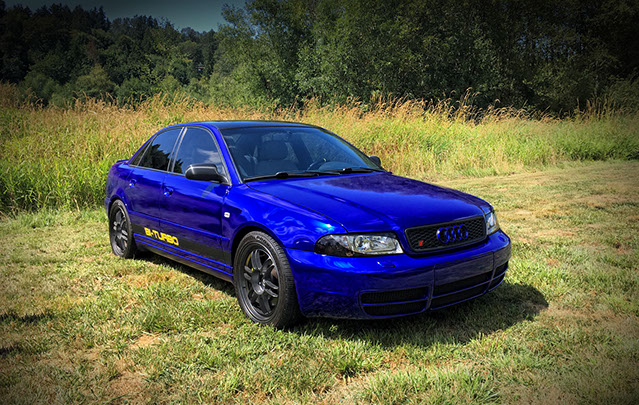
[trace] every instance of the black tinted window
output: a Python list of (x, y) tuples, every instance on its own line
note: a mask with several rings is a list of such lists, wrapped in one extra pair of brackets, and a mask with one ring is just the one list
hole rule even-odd
[(224, 129), (222, 133), (235, 164), (243, 178), (255, 176), (274, 174), (281, 171), (310, 170), (338, 170), (349, 167), (367, 167), (373, 169), (379, 169), (362, 152), (350, 145), (340, 138), (318, 128), (298, 127), (258, 127), (254, 128), (238, 128)]
[(159, 170), (167, 170), (170, 156), (178, 136), (182, 128), (176, 128), (165, 131), (157, 135), (145, 152), (139, 164), (139, 166), (147, 167)]
[(145, 152), (149, 145), (147, 144), (130, 162), (130, 165), (139, 165), (141, 160), (144, 155)]
[(221, 174), (225, 174), (224, 166), (222, 160), (219, 150), (211, 134), (206, 130), (199, 128), (188, 128), (181, 142), (178, 150), (176, 156), (173, 172), (180, 173), (184, 173), (191, 164), (215, 164), (218, 170)]

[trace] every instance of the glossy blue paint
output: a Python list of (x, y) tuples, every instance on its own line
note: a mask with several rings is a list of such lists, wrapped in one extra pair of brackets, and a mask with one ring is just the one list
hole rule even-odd
[(158, 216), (161, 231), (176, 237), (180, 240), (189, 240), (199, 245), (208, 246), (211, 254), (211, 258), (220, 261), (224, 260), (221, 248), (222, 222), (223, 215), (222, 211), (225, 198), (229, 190), (228, 185), (199, 181), (191, 181), (180, 175), (168, 174), (165, 179), (160, 195), (160, 211)]
[(461, 192), (386, 173), (366, 173), (341, 176), (261, 181), (249, 183), (251, 188), (306, 207), (336, 220), (349, 232), (365, 232), (395, 230), (403, 234), (402, 229), (419, 225), (452, 221), (457, 219), (483, 215), (482, 207), (489, 210), (489, 205), (477, 198)]
[[(445, 254), (412, 257), (408, 255), (385, 256), (380, 264), (380, 257), (363, 257), (351, 258), (320, 256), (312, 252), (293, 249), (287, 250), (295, 276), (300, 308), (306, 316), (326, 316), (356, 318), (371, 318), (362, 309), (360, 298), (362, 292), (379, 292), (408, 289), (418, 287), (427, 287), (431, 298), (435, 286), (469, 278), (487, 272), (491, 272), (497, 267), (506, 263), (510, 256), (510, 240), (500, 231), (488, 237), (482, 244), (466, 249)], [(393, 266), (389, 268), (386, 262), (390, 262)], [(486, 293), (485, 289), (479, 295)]]
[[(470, 246), (442, 252), (417, 253), (411, 249), (404, 233), (405, 228), (453, 221), (487, 214), (492, 208), (487, 202), (466, 193), (382, 172), (341, 174), (244, 182), (237, 170), (222, 132), (227, 129), (266, 127), (307, 128), (311, 126), (295, 123), (243, 121), (218, 121), (174, 125), (170, 128), (198, 127), (210, 131), (220, 149), (227, 179), (226, 184), (190, 180), (179, 174), (145, 168), (130, 164), (147, 146), (153, 137), (130, 159), (116, 162), (108, 174), (105, 204), (107, 210), (115, 198), (126, 204), (133, 226), (137, 245), (232, 282), (233, 248), (246, 229), (260, 229), (273, 237), (284, 247), (293, 272), (300, 308), (304, 315), (355, 318), (372, 318), (402, 315), (445, 306), (479, 296), (496, 287), (501, 281), (510, 256), (510, 240), (501, 230)], [(315, 241), (327, 234), (373, 232), (395, 231), (405, 253), (385, 256), (357, 257), (336, 257), (314, 253)], [(362, 297), (369, 293), (379, 293), (422, 288), (426, 291), (424, 297), (381, 303), (364, 302)], [(179, 247), (144, 235), (145, 226), (179, 238)], [(384, 314), (384, 308), (369, 309), (397, 303), (409, 303), (405, 312)]]

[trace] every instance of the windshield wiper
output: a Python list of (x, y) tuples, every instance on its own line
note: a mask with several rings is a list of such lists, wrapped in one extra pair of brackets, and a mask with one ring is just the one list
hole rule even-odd
[(359, 173), (380, 172), (385, 172), (385, 170), (372, 168), (368, 167), (346, 167), (346, 168), (330, 171), (332, 172), (342, 174)]
[(366, 167), (348, 167), (343, 169), (331, 170), (310, 170), (288, 171), (282, 171), (272, 174), (248, 177), (244, 179), (244, 182), (272, 179), (301, 178), (299, 177), (310, 177), (326, 175), (358, 173), (385, 172), (385, 170)]
[(323, 175), (333, 175), (336, 173), (332, 171), (321, 171), (306, 170), (302, 171), (281, 171), (274, 174), (255, 176), (245, 178), (244, 181), (245, 182), (270, 179), (283, 179), (290, 178), (311, 177)]

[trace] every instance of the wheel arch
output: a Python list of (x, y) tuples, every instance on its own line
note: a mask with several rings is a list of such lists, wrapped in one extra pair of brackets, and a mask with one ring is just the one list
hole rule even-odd
[(117, 191), (112, 194), (109, 200), (109, 201), (107, 209), (107, 216), (113, 204), (116, 200), (118, 200), (122, 202), (127, 210), (128, 211), (130, 210), (130, 206), (128, 202), (128, 200), (125, 194), (122, 189), (118, 189)]
[[(113, 195), (109, 201), (109, 203), (107, 209), (107, 215), (109, 215), (111, 208), (115, 202), (116, 201), (122, 201), (122, 199), (117, 195)], [(126, 203), (125, 206), (126, 208)]]
[(243, 226), (237, 230), (232, 239), (231, 248), (231, 266), (234, 266), (235, 257), (237, 250), (242, 239), (249, 233), (255, 231), (259, 231), (266, 234), (271, 237), (286, 251), (285, 247), (281, 240), (272, 232), (268, 228), (261, 225), (257, 223), (250, 223)]

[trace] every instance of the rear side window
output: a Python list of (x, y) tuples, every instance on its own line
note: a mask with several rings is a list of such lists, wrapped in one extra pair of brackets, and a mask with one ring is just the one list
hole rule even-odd
[(171, 152), (172, 152), (176, 141), (181, 131), (181, 128), (175, 128), (163, 132), (157, 135), (145, 152), (139, 163), (139, 166), (160, 170), (167, 170)]
[(220, 174), (225, 174), (225, 170), (220, 152), (215, 141), (210, 133), (206, 130), (199, 128), (187, 128), (175, 157), (173, 172), (183, 174), (191, 164), (215, 164)]
[(129, 164), (135, 166), (139, 166), (141, 160), (144, 155), (145, 151), (147, 150), (149, 145), (147, 143), (144, 148), (131, 160)]

